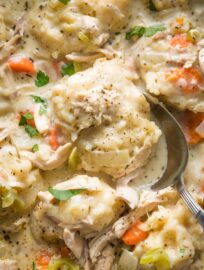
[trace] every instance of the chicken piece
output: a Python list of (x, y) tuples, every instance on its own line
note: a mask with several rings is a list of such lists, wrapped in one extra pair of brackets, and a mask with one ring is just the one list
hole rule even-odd
[(152, 212), (158, 205), (167, 203), (170, 200), (175, 200), (177, 196), (177, 192), (174, 189), (169, 187), (160, 191), (156, 192), (145, 190), (142, 193), (139, 201), (138, 208), (132, 211), (130, 211), (128, 215), (124, 216), (117, 221), (115, 223), (113, 226), (113, 230), (116, 236), (120, 239), (123, 235), (136, 221), (149, 212)]
[(47, 1), (38, 1), (35, 8), (30, 15), (29, 25), (32, 32), (49, 51), (51, 52), (54, 57), (60, 57), (73, 52), (81, 52), (90, 53), (97, 52), (97, 49), (103, 46), (107, 41), (110, 34), (120, 30), (126, 23), (128, 19), (127, 12), (129, 8), (131, 1), (127, 0), (122, 0), (118, 1), (112, 0), (100, 1), (92, 0), (88, 2), (84, 0), (75, 0), (67, 5), (64, 5), (56, 0), (51, 0)]
[(111, 270), (112, 268), (113, 263), (115, 258), (115, 254), (116, 248), (114, 245), (108, 245), (102, 252), (101, 256), (98, 260), (95, 266), (94, 265), (94, 270)]

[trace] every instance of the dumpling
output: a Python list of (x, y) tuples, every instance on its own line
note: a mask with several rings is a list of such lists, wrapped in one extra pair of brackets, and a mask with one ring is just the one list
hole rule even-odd
[(140, 69), (141, 75), (146, 85), (147, 90), (152, 94), (159, 97), (182, 111), (187, 109), (196, 112), (204, 112), (204, 96), (203, 92), (204, 80), (201, 60), (199, 63), (199, 53), (203, 46), (203, 42), (198, 35), (202, 34), (195, 28), (191, 28), (192, 21), (181, 14), (181, 17), (176, 17), (167, 24), (170, 30), (148, 38), (144, 37), (140, 39), (133, 49), (135, 57), (135, 63)]
[(176, 267), (176, 269), (183, 269), (189, 265), (190, 265), (195, 255), (195, 251), (202, 250), (204, 245), (204, 242), (202, 236), (202, 229), (200, 225), (196, 223), (195, 219), (190, 213), (181, 200), (179, 200), (176, 205), (162, 206), (158, 206), (158, 210), (152, 213), (148, 218), (146, 222), (142, 225), (144, 230), (149, 230), (149, 235), (145, 240), (138, 244), (135, 248), (134, 254), (140, 258), (144, 254), (149, 251), (154, 250), (158, 248), (164, 252), (169, 260), (170, 266), (172, 268)]
[(155, 123), (150, 121), (150, 109), (148, 104), (144, 97), (132, 82), (133, 78), (133, 74), (127, 69), (122, 61), (115, 60), (109, 61), (100, 60), (95, 63), (93, 68), (77, 74), (68, 79), (64, 79), (60, 84), (53, 88), (52, 95), (53, 108), (58, 118), (73, 131), (73, 137), (79, 136), (77, 143), (78, 153), (81, 160), (81, 167), (87, 171), (104, 172), (116, 178), (132, 171), (146, 164), (148, 160), (154, 151), (154, 147), (157, 143), (161, 134)]
[(30, 29), (43, 45), (47, 49), (56, 57), (61, 56), (74, 52), (86, 52), (84, 53), (96, 52), (98, 48), (102, 47), (109, 38), (110, 34), (120, 30), (126, 23), (128, 19), (127, 11), (131, 1), (129, 0), (123, 0), (117, 1), (113, 0), (99, 1), (93, 0), (89, 1), (83, 0), (76, 0), (70, 1), (66, 6), (57, 0), (49, 0), (45, 1), (39, 1), (35, 9), (30, 16)]
[(105, 183), (100, 180), (96, 177), (90, 177), (86, 175), (78, 175), (64, 182), (57, 184), (53, 189), (60, 190), (67, 190), (86, 189), (86, 190), (77, 195), (74, 196), (68, 200), (56, 202), (53, 199), (55, 198), (48, 192), (40, 192), (39, 194), (40, 202), (35, 211), (36, 212), (35, 217), (38, 218), (38, 213), (41, 212), (41, 221), (43, 224), (43, 218), (46, 223), (46, 217), (53, 222), (53, 223), (62, 228), (68, 228), (74, 231), (79, 231), (82, 236), (92, 232), (99, 232), (104, 229), (114, 221), (117, 219), (120, 214), (124, 209), (124, 204), (117, 196), (115, 190)]

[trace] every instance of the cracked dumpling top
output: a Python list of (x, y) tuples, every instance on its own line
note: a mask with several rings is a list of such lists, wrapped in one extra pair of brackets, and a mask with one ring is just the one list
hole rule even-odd
[(73, 131), (72, 139), (78, 138), (76, 142), (77, 152), (80, 157), (79, 167), (87, 171), (100, 172), (104, 172), (116, 178), (120, 177), (146, 164), (151, 156), (154, 152), (154, 147), (158, 142), (161, 132), (154, 122), (150, 121), (150, 110), (149, 105), (142, 94), (133, 83), (134, 76), (127, 68), (123, 62), (118, 60), (106, 61), (100, 60), (95, 63), (93, 68), (77, 74), (68, 79), (66, 78), (59, 84), (54, 87), (52, 93), (52, 99), (54, 111), (57, 116), (66, 128)]
[(29, 25), (31, 30), (44, 46), (47, 49), (56, 57), (65, 55), (74, 52), (95, 52), (106, 43), (109, 38), (110, 34), (120, 30), (127, 22), (128, 17), (127, 12), (130, 0), (123, 0), (117, 1), (113, 0), (99, 1), (94, 0), (90, 1), (82, 0), (72, 0), (66, 6), (59, 1), (55, 0), (48, 0), (46, 1), (40, 1), (30, 15), (30, 21)]

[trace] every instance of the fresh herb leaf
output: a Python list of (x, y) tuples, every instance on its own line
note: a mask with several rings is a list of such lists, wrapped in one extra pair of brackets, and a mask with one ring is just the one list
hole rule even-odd
[(47, 100), (45, 98), (38, 96), (32, 95), (33, 100), (35, 103), (39, 103), (43, 104), (47, 106)]
[(34, 137), (38, 135), (39, 135), (39, 133), (37, 129), (32, 127), (33, 126), (27, 125), (25, 125), (25, 130), (30, 137)]
[(45, 114), (47, 111), (48, 104), (46, 99), (42, 97), (38, 96), (36, 96), (32, 95), (33, 101), (36, 103), (41, 103), (42, 105), (40, 106), (39, 113), (41, 115)]
[(130, 31), (126, 33), (125, 39), (128, 40), (129, 40), (134, 36), (142, 37), (144, 35), (145, 31), (145, 27), (143, 26), (136, 26), (134, 27), (130, 30)]
[(156, 26), (151, 26), (146, 28), (145, 31), (144, 36), (146, 37), (150, 37), (154, 35), (158, 32), (163, 31), (166, 29), (163, 25), (160, 25)]
[(36, 152), (39, 151), (39, 146), (40, 145), (36, 144), (34, 146), (33, 144), (32, 151), (34, 153)]
[(64, 4), (65, 5), (66, 5), (71, 1), (69, 0), (57, 0), (60, 2)]
[(61, 70), (61, 75), (64, 76), (66, 75), (71, 76), (76, 73), (75, 70), (74, 63), (69, 63), (62, 65)]
[(27, 124), (27, 120), (32, 119), (33, 119), (33, 115), (29, 112), (24, 113), (23, 116), (22, 114), (19, 122), (19, 126), (23, 126)]
[(74, 196), (75, 196), (86, 190), (87, 189), (83, 189), (67, 190), (57, 190), (50, 187), (48, 190), (56, 199), (62, 201), (67, 200), (73, 197)]
[(149, 5), (148, 6), (151, 11), (157, 11), (157, 9), (153, 1), (154, 0), (149, 0)]
[(49, 78), (44, 72), (40, 71), (38, 71), (36, 81), (35, 79), (35, 84), (37, 87), (41, 87), (49, 83)]
[(159, 25), (155, 26), (146, 27), (142, 26), (137, 26), (133, 27), (130, 31), (126, 33), (126, 40), (130, 40), (133, 36), (143, 37), (142, 36), (146, 37), (150, 37), (154, 35), (158, 32), (160, 31), (164, 31), (166, 28), (162, 25)]

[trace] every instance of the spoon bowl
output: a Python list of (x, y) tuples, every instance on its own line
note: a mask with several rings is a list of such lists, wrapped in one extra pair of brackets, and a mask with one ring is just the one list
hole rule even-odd
[(146, 93), (144, 94), (148, 101), (151, 107), (151, 110), (161, 129), (165, 137), (166, 141), (168, 156), (166, 169), (160, 179), (155, 183), (151, 187), (151, 189), (156, 191), (164, 188), (170, 186), (174, 186), (178, 191), (185, 202), (189, 209), (197, 219), (204, 230), (204, 211), (199, 205), (193, 198), (190, 193), (186, 190), (183, 178), (183, 173), (187, 165), (189, 156), (188, 147), (185, 137), (181, 128), (178, 122), (165, 106), (154, 97), (150, 96), (150, 95)]

